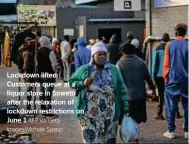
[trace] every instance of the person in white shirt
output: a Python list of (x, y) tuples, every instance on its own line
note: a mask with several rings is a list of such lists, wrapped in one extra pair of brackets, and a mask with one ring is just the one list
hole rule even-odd
[(71, 64), (70, 59), (72, 51), (71, 50), (71, 46), (69, 42), (69, 36), (67, 35), (64, 36), (64, 42), (63, 40), (60, 46), (61, 56), (61, 57), (64, 69), (64, 82), (68, 82), (69, 79), (71, 74)]

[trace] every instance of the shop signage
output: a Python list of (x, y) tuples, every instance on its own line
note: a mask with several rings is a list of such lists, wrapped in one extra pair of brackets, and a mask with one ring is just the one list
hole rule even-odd
[(56, 26), (56, 6), (52, 5), (19, 5), (17, 6), (18, 18), (18, 22), (38, 22), (39, 24), (39, 26)]
[(141, 0), (114, 0), (114, 11), (141, 11)]

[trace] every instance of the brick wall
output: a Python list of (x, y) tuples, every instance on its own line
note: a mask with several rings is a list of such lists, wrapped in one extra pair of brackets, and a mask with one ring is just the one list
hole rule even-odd
[[(173, 37), (175, 36), (174, 27), (176, 24), (182, 22), (187, 24), (188, 22), (188, 6), (181, 6), (173, 7), (159, 8), (155, 8), (154, 5), (153, 0), (152, 1), (152, 35), (155, 36), (162, 36), (162, 34), (166, 32), (169, 33), (170, 36)], [(146, 23), (147, 35), (149, 35), (149, 0), (146, 0)]]

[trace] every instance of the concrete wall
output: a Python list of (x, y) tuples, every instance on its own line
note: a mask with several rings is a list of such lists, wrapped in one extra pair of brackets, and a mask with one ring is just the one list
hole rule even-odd
[[(152, 1), (151, 8), (152, 6), (152, 35), (155, 36), (162, 36), (162, 34), (166, 32), (170, 34), (171, 37), (173, 37), (175, 36), (174, 27), (176, 24), (182, 22), (187, 24), (188, 22), (188, 6), (181, 6), (173, 7), (159, 8), (155, 8), (154, 4), (154, 0), (150, 0)], [(150, 23), (149, 14), (149, 0), (146, 0), (146, 21), (147, 35), (149, 35), (149, 28), (150, 30), (149, 21)]]
[(63, 34), (64, 36), (63, 30), (67, 28), (75, 29), (74, 30), (74, 36), (70, 38), (76, 38), (77, 36), (76, 28), (77, 22), (78, 17), (82, 16), (86, 16), (90, 18), (134, 18), (134, 13), (132, 12), (114, 12), (114, 10), (113, 9), (105, 8), (107, 9), (101, 8), (81, 8), (83, 9), (77, 8), (57, 8), (57, 32), (58, 38), (63, 39)]

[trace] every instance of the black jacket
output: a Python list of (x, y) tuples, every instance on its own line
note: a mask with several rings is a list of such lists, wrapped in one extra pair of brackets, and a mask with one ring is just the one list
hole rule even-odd
[(143, 60), (145, 60), (144, 54), (143, 53), (139, 48), (135, 48), (135, 52), (134, 50), (135, 53), (134, 54)]
[(49, 57), (50, 53), (52, 50), (48, 48), (44, 47), (43, 47), (39, 49), (37, 53), (38, 70), (38, 73), (47, 72), (47, 73), (51, 73), (53, 74), (54, 72), (52, 68), (50, 59)]
[(110, 63), (115, 64), (116, 64), (118, 60), (119, 60), (121, 56), (119, 52), (119, 47), (118, 40), (116, 35), (113, 35), (110, 40), (110, 43), (106, 45), (108, 53), (108, 59)]

